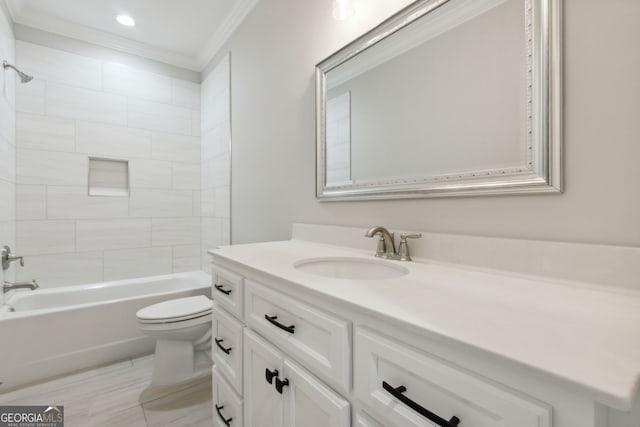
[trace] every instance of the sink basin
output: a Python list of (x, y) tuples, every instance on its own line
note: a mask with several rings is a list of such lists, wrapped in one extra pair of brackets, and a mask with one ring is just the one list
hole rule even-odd
[(337, 279), (364, 280), (380, 280), (400, 277), (408, 274), (409, 270), (403, 267), (390, 262), (372, 259), (341, 257), (334, 258), (319, 258), (302, 260), (295, 263), (294, 267), (303, 272), (319, 276)]

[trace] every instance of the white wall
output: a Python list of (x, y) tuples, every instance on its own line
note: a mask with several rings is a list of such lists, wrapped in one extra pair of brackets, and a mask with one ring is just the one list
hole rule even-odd
[(202, 115), (201, 132), (202, 136), (201, 155), (202, 174), (201, 179), (202, 256), (202, 269), (210, 273), (210, 256), (206, 253), (210, 249), (230, 243), (230, 131), (230, 56), (226, 54), (205, 73), (202, 84)]
[[(19, 41), (16, 45), (16, 62), (26, 72), (36, 77), (31, 83), (18, 86), (16, 124), (17, 162), (17, 199), (16, 252), (26, 256), (24, 268), (18, 271), (19, 280), (37, 279), (43, 287), (68, 285), (200, 269), (200, 85), (93, 57)], [(128, 160), (130, 168), (130, 197), (89, 197), (87, 189), (88, 156), (96, 156)]]
[(565, 71), (565, 167), (566, 189), (564, 194), (363, 202), (320, 203), (315, 200), (314, 103), (314, 65), (409, 1), (374, 2), (356, 1), (356, 16), (340, 23), (331, 18), (331, 1), (270, 0), (259, 3), (230, 39), (224, 49), (232, 52), (232, 126), (233, 130), (232, 201), (234, 243), (289, 238), (292, 221), (364, 226), (379, 224), (397, 228), (442, 232), (638, 246), (640, 242), (640, 200), (638, 196), (640, 145), (640, 102), (640, 50), (637, 45), (640, 35), (640, 2), (633, 0), (614, 0), (604, 3), (594, 0), (568, 0), (564, 1)]
[[(0, 246), (8, 245), (15, 249), (15, 177), (16, 173), (15, 122), (15, 73), (11, 70), (0, 69), (2, 76), (2, 83), (0, 97)], [(0, 6), (0, 61), (5, 60), (11, 63), (15, 63), (14, 37), (8, 18), (4, 9)], [(9, 271), (2, 271), (2, 281), (13, 280), (16, 267), (15, 262)], [(0, 295), (0, 304), (2, 304), (4, 295)]]

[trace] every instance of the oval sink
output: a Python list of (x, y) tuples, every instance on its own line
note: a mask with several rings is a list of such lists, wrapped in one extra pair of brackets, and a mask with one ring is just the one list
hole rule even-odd
[(295, 263), (294, 267), (303, 272), (319, 276), (337, 279), (366, 280), (380, 280), (400, 277), (409, 273), (409, 269), (384, 261), (359, 258), (349, 258), (341, 257), (339, 258), (319, 258), (302, 260)]

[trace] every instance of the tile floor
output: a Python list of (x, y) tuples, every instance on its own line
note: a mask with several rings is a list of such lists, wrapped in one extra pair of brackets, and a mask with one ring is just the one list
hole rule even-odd
[(65, 427), (169, 427), (209, 427), (213, 426), (212, 413), (212, 404), (211, 375), (204, 375), (187, 383), (165, 388), (157, 388), (150, 385), (153, 357), (151, 355), (61, 377), (45, 382), (19, 389), (0, 395), (0, 404), (32, 405), (64, 405), (65, 419)]

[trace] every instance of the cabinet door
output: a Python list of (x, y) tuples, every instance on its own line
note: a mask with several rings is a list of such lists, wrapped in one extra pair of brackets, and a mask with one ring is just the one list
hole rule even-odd
[(288, 386), (283, 388), (284, 404), (284, 427), (350, 427), (350, 406), (348, 402), (337, 394), (331, 389), (292, 361), (285, 359), (283, 377), (283, 381), (288, 381)]
[[(277, 392), (274, 386), (277, 376), (282, 376), (283, 368), (283, 355), (266, 341), (251, 331), (245, 328), (244, 353), (244, 388), (245, 426), (250, 427), (283, 427), (283, 396)], [(267, 381), (267, 370), (272, 373), (271, 384)]]

